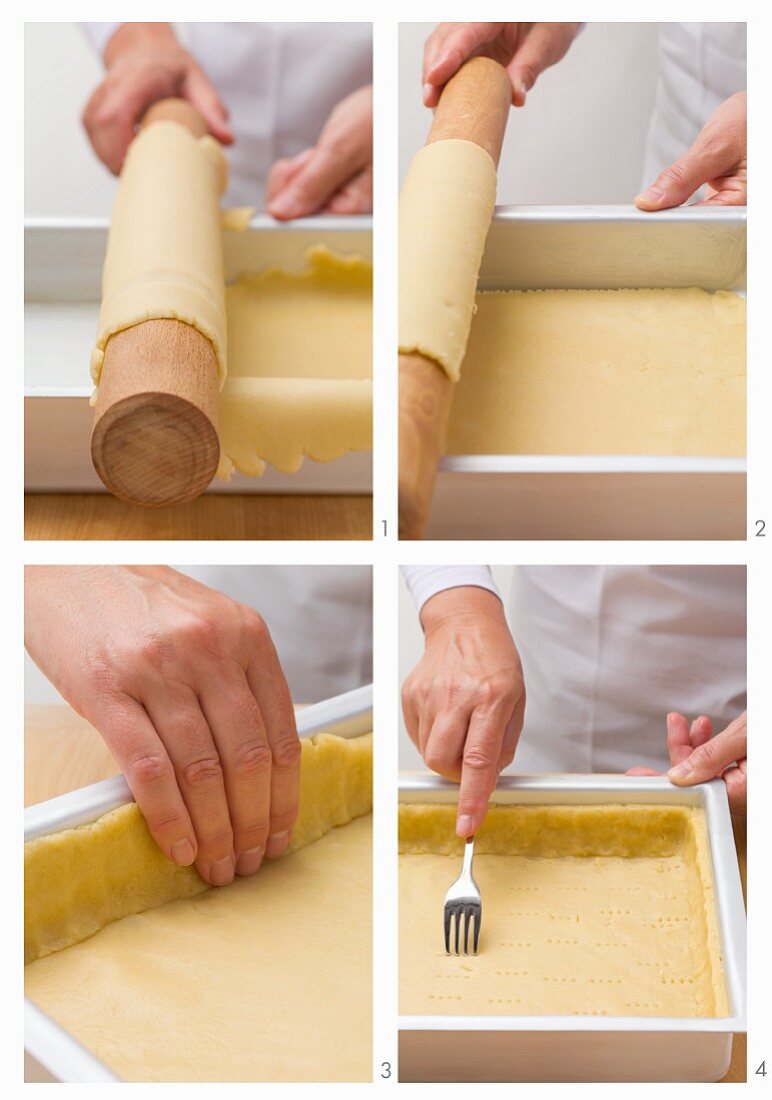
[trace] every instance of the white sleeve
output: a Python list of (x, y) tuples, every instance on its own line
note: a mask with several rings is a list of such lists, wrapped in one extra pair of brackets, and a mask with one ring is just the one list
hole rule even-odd
[(409, 590), (414, 600), (419, 614), (424, 604), (433, 596), (448, 589), (465, 586), (479, 587), (489, 591), (501, 600), (500, 594), (492, 576), (490, 567), (485, 565), (458, 565), (436, 566), (402, 565), (401, 569)]
[(100, 59), (102, 59), (107, 45), (115, 32), (122, 24), (118, 22), (113, 23), (81, 23), (79, 24)]

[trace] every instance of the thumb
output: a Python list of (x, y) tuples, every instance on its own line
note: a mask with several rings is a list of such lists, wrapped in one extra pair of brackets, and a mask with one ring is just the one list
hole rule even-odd
[(668, 771), (668, 779), (679, 785), (691, 785), (712, 779), (720, 775), (729, 766), (746, 757), (747, 749), (747, 735), (744, 717), (735, 720), (723, 731), (696, 748), (690, 755)]
[(187, 72), (183, 87), (185, 97), (193, 104), (203, 117), (211, 134), (224, 145), (231, 145), (234, 141), (234, 135), (228, 124), (228, 112), (213, 85), (198, 67), (192, 66)]

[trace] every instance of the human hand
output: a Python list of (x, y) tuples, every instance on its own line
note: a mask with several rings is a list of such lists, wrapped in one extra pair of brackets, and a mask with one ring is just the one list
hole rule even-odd
[[(672, 713), (667, 716), (667, 743), (671, 767), (667, 774), (669, 779), (677, 785), (689, 786), (719, 777), (724, 779), (732, 812), (745, 814), (747, 801), (747, 712), (745, 712), (714, 737), (712, 723), (708, 717), (700, 716), (691, 723), (680, 713)], [(641, 766), (628, 770), (627, 775), (657, 775), (662, 773)]]
[(268, 212), (277, 219), (288, 220), (320, 213), (348, 215), (371, 212), (373, 199), (373, 108), (372, 85), (359, 89), (339, 102), (332, 111), (320, 134), (317, 144), (292, 158), (277, 160), (269, 174), (266, 187), (266, 204)]
[(77, 712), (94, 724), (118, 761), (155, 841), (168, 858), (179, 865), (195, 864), (203, 879), (214, 885), (226, 885), (234, 876), (254, 874), (265, 855), (271, 859), (286, 850), (298, 808), (300, 749), (289, 691), (266, 625), (255, 611), (167, 567), (82, 567), (28, 566), (25, 581), (26, 644), (31, 657)]
[(123, 23), (108, 42), (104, 56), (106, 75), (91, 96), (83, 112), (82, 121), (94, 151), (112, 173), (119, 174), (137, 127), (148, 108), (159, 100), (170, 97), (180, 97), (189, 100), (202, 115), (212, 135), (223, 144), (230, 145), (235, 140), (227, 122), (228, 113), (217, 92), (197, 63), (178, 43), (170, 26), (165, 23)]
[(423, 71), (423, 101), (425, 106), (434, 107), (438, 104), (442, 88), (465, 62), (475, 56), (486, 56), (499, 62), (507, 69), (512, 85), (512, 104), (517, 107), (524, 106), (527, 95), (542, 72), (564, 57), (580, 28), (581, 23), (531, 23), (477, 22), (473, 23), (440, 23), (428, 38), (424, 48)]
[(655, 181), (635, 199), (635, 204), (643, 211), (653, 211), (676, 207), (686, 202), (704, 184), (708, 184), (708, 198), (693, 205), (733, 206), (747, 204), (747, 142), (746, 131), (747, 97), (744, 91), (732, 96), (717, 108), (688, 151), (672, 165), (665, 169)]
[(456, 831), (464, 838), (473, 835), (486, 818), (488, 801), (502, 769), (512, 761), (523, 724), (525, 705), (525, 690), (520, 662), (499, 598), (486, 590), (475, 587), (459, 587), (438, 593), (425, 603), (421, 616), (425, 632), (425, 653), (402, 687), (402, 706), (407, 730), (429, 768), (448, 779), (460, 782)]

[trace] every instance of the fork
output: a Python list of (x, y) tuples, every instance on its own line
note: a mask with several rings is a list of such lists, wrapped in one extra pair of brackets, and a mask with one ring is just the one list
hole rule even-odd
[(474, 850), (474, 836), (466, 839), (462, 870), (459, 876), (447, 892), (444, 905), (444, 929), (446, 954), (451, 954), (451, 925), (455, 916), (455, 954), (459, 955), (460, 927), (462, 915), (465, 919), (464, 930), (464, 954), (468, 956), (469, 923), (473, 921), (473, 954), (477, 955), (481, 921), (481, 895), (472, 873), (472, 865)]

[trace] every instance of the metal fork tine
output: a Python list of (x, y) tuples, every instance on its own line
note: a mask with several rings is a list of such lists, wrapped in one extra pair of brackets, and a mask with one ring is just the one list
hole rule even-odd
[[(461, 873), (449, 889), (445, 897), (444, 914), (444, 933), (446, 954), (452, 954), (451, 937), (454, 943), (456, 956), (461, 955), (461, 921), (464, 920), (463, 941), (463, 954), (469, 955), (470, 922), (473, 923), (473, 952), (477, 955), (481, 920), (481, 896), (472, 872), (472, 863), (474, 847), (474, 838), (468, 838), (465, 844), (463, 865)], [(455, 931), (451, 927), (455, 919)]]
[(473, 944), (473, 952), (476, 956), (478, 952), (478, 947), (481, 919), (481, 911), (477, 909), (474, 913)]
[(444, 912), (444, 924), (445, 946), (446, 954), (450, 954), (450, 933), (452, 914), (452, 910), (446, 905)]
[(464, 916), (465, 920), (464, 927), (464, 954), (468, 956), (468, 943), (470, 919), (472, 912), (472, 908), (468, 905), (464, 910)]
[(459, 948), (460, 922), (461, 918), (461, 910), (458, 908), (455, 909), (455, 954), (460, 955)]

